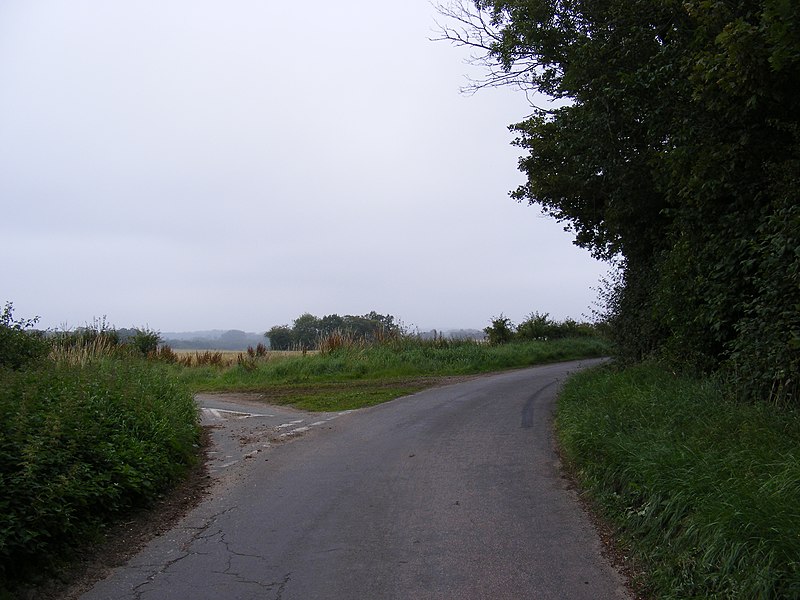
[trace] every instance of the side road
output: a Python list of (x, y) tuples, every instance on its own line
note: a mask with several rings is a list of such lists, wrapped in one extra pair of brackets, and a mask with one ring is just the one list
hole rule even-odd
[(152, 541), (143, 551), (83, 596), (86, 600), (166, 598), (182, 599), (347, 598), (629, 598), (623, 580), (603, 558), (599, 539), (561, 474), (551, 432), (553, 403), (560, 383), (569, 373), (597, 361), (579, 361), (494, 375), (424, 392), (352, 413), (309, 414), (261, 404), (255, 398), (198, 396), (206, 420), (217, 424), (209, 469), (216, 481), (208, 498), (169, 531)]

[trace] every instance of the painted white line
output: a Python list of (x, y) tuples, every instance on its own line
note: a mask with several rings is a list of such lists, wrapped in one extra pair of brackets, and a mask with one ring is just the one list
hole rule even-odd
[(290, 427), (292, 426), (303, 422), (303, 419), (299, 419), (301, 420), (297, 420), (282, 424), (277, 426), (276, 429), (280, 429)]
[(328, 422), (324, 420), (322, 421), (318, 421), (310, 424), (309, 427), (323, 425)]
[(347, 410), (349, 411), (345, 411), (335, 414), (334, 414), (325, 419), (325, 422), (327, 422), (335, 419), (341, 416), (343, 416), (349, 414), (354, 411), (350, 410)]
[(259, 417), (274, 417), (274, 415), (270, 414), (251, 413), (221, 409), (204, 407), (202, 410), (207, 413), (218, 419), (233, 418), (241, 419)]
[(279, 436), (279, 438), (284, 438), (294, 436), (304, 432), (310, 430), (311, 426), (303, 426), (305, 427), (300, 427), (284, 433)]

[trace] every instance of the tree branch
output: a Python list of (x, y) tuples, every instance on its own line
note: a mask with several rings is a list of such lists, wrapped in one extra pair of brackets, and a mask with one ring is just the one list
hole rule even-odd
[(467, 0), (452, 0), (446, 4), (432, 4), (438, 13), (446, 19), (444, 23), (435, 20), (438, 35), (429, 39), (433, 41), (447, 41), (458, 47), (468, 48), (474, 52), (465, 60), (468, 65), (480, 67), (487, 75), (478, 79), (467, 77), (468, 84), (461, 88), (462, 93), (475, 94), (479, 89), (511, 86), (522, 90), (531, 102), (532, 92), (542, 92), (542, 77), (545, 71), (544, 66), (530, 53), (517, 52), (506, 65), (500, 58), (500, 48), (503, 42), (503, 20), (496, 16), (488, 19), (488, 13)]

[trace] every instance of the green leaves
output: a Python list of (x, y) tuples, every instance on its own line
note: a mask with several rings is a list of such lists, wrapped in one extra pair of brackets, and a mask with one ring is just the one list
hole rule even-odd
[(510, 342), (514, 336), (513, 326), (510, 319), (501, 314), (500, 316), (494, 317), (491, 321), (491, 325), (484, 329), (484, 333), (486, 333), (488, 341), (491, 345), (496, 345)]
[(33, 368), (16, 371), (0, 371), (0, 566), (0, 591), (7, 576), (22, 577), (27, 569), (39, 569), (50, 559), (84, 543), (100, 526), (128, 508), (148, 504), (193, 463), (198, 432), (196, 410), (191, 394), (171, 381), (160, 366), (132, 358), (125, 361), (111, 359), (82, 367), (44, 362)]
[(3, 310), (0, 314), (0, 367), (5, 367), (13, 369), (20, 369), (45, 357), (49, 350), (49, 345), (39, 332), (31, 331), (38, 319), (14, 319), (12, 302), (6, 302)]
[(800, 21), (800, 4), (786, 0), (689, 0), (607, 0), (589, 3), (557, 2), (550, 0), (479, 0), (472, 23), (504, 77), (491, 70), (490, 83), (519, 85), (569, 102), (557, 108), (539, 110), (510, 128), (518, 135), (514, 143), (526, 152), (518, 164), (527, 181), (511, 194), (515, 200), (539, 205), (575, 234), (575, 243), (603, 259), (620, 259), (625, 272), (610, 311), (622, 354), (638, 359), (649, 354), (667, 355), (677, 364), (696, 370), (727, 369), (749, 396), (797, 398), (800, 359), (788, 340), (797, 328), (797, 255), (786, 249), (800, 248), (800, 239), (785, 226), (788, 209), (797, 205), (800, 186)]
[(342, 317), (336, 314), (327, 315), (320, 318), (306, 312), (294, 320), (291, 327), (284, 325), (273, 327), (264, 334), (270, 341), (271, 350), (288, 350), (293, 349), (308, 350), (318, 348), (320, 341), (329, 336), (337, 334), (341, 334), (362, 340), (374, 340), (383, 335), (393, 335), (399, 333), (401, 328), (392, 315), (384, 315), (373, 311), (361, 316), (346, 315)]

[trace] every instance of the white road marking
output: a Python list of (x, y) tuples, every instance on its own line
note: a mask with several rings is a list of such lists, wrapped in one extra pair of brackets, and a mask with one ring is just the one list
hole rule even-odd
[(274, 417), (274, 415), (270, 414), (251, 413), (221, 409), (205, 407), (201, 410), (208, 414), (209, 414), (218, 419), (232, 418), (241, 419), (259, 417)]
[(297, 420), (286, 423), (276, 426), (276, 429), (280, 429), (290, 427), (297, 424), (301, 423), (305, 420), (304, 419), (301, 419)]
[(278, 437), (283, 438), (293, 436), (307, 431), (311, 429), (311, 426), (303, 426), (284, 433)]

